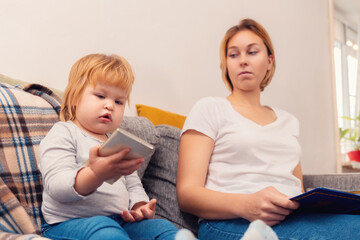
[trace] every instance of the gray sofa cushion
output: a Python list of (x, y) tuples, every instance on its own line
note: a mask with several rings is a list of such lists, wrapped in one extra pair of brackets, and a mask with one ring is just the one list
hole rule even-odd
[(157, 205), (155, 217), (158, 218), (167, 219), (173, 222), (177, 227), (189, 229), (195, 233), (197, 233), (197, 224), (198, 218), (192, 215), (180, 211), (177, 200), (176, 193), (176, 174), (178, 155), (180, 136), (180, 129), (166, 125), (159, 125), (155, 127), (160, 138), (153, 156), (146, 170), (142, 180), (144, 187), (150, 198), (156, 198), (158, 202)]

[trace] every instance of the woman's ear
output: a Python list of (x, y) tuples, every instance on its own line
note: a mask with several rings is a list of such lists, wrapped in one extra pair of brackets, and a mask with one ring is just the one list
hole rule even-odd
[(273, 59), (274, 61), (273, 55), (269, 55), (268, 58), (268, 66), (267, 70), (271, 70), (273, 63)]

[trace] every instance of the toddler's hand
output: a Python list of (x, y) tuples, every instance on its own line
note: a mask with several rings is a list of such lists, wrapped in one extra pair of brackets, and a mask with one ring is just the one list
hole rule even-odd
[(129, 175), (136, 171), (144, 161), (143, 158), (128, 160), (123, 159), (130, 150), (131, 149), (125, 149), (119, 152), (106, 157), (100, 157), (98, 154), (99, 146), (95, 146), (90, 149), (89, 154), (89, 167), (99, 179), (103, 181), (124, 175)]
[(88, 166), (84, 168), (80, 169), (76, 177), (74, 187), (77, 192), (81, 195), (85, 196), (95, 191), (98, 187), (102, 185), (104, 181), (125, 175), (130, 175), (139, 168), (144, 159), (142, 158), (130, 160), (122, 160), (130, 150), (126, 149), (112, 155), (105, 157), (100, 157), (98, 154), (99, 146), (95, 146), (90, 149), (89, 154)]
[(153, 218), (155, 214), (156, 200), (157, 199), (152, 199), (149, 203), (141, 202), (135, 204), (130, 212), (126, 211), (124, 211), (121, 215), (121, 216), (125, 222), (133, 222), (140, 221), (144, 219), (149, 219)]

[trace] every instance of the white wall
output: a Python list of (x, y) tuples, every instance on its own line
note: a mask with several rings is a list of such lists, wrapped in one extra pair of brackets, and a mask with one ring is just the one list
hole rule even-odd
[(236, 24), (241, 18), (252, 17), (266, 27), (274, 42), (278, 67), (272, 83), (264, 92), (263, 103), (288, 110), (298, 117), (301, 123), (301, 133), (300, 142), (303, 148), (303, 169), (305, 173), (324, 173), (336, 171), (335, 149), (331, 73), (328, 18), (328, 0), (196, 0), (184, 0), (180, 1), (168, 0), (61, 0), (0, 0), (0, 73), (21, 80), (40, 83), (63, 90), (66, 85), (68, 73), (73, 63), (82, 56), (93, 52), (115, 53), (126, 57), (135, 69), (136, 81), (132, 96), (132, 103), (142, 103), (186, 115), (195, 101), (204, 96), (224, 96), (228, 93), (223, 84), (220, 76), (218, 51), (221, 38), (229, 27)]

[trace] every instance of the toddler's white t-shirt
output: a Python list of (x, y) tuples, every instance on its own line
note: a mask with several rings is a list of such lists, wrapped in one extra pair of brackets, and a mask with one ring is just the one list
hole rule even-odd
[(198, 101), (192, 109), (185, 122), (182, 132), (183, 133), (190, 129), (203, 133), (215, 141), (214, 149), (210, 160), (205, 187), (217, 191), (229, 193), (254, 193), (268, 186), (272, 186), (289, 197), (297, 195), (301, 193), (301, 181), (296, 177), (292, 173), (299, 162), (301, 151), (298, 141), (299, 131), (299, 124), (297, 119), (292, 115), (285, 111), (276, 108), (272, 108), (278, 118), (268, 125), (262, 126), (244, 117), (233, 109), (232, 105), (226, 98), (214, 97), (207, 97)]

